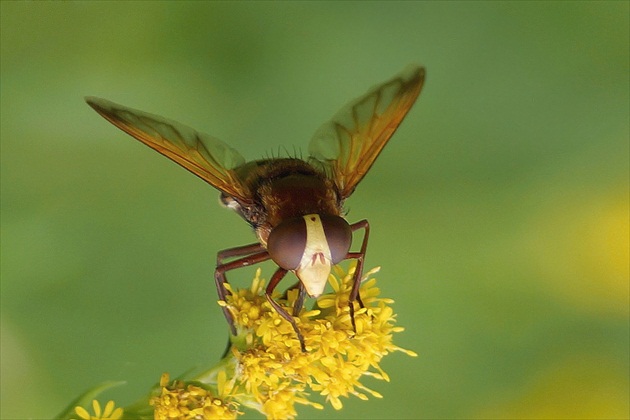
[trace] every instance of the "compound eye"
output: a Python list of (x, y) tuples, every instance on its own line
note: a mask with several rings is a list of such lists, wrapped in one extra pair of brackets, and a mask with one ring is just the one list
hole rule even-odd
[(321, 215), (320, 217), (325, 234), (327, 243), (330, 251), (332, 264), (337, 264), (346, 258), (350, 248), (352, 240), (352, 232), (350, 226), (341, 216)]
[(267, 250), (273, 261), (281, 267), (287, 270), (294, 270), (298, 268), (305, 250), (307, 235), (306, 223), (302, 217), (297, 218), (286, 220), (271, 230), (267, 243)]

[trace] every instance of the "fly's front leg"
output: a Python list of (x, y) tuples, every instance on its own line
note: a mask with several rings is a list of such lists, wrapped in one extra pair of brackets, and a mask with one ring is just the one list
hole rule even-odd
[(364, 234), (362, 244), (359, 252), (349, 252), (346, 257), (346, 259), (356, 259), (357, 261), (354, 274), (352, 288), (349, 297), (349, 308), (352, 326), (356, 334), (356, 326), (354, 318), (354, 301), (357, 300), (361, 308), (365, 307), (361, 299), (359, 292), (360, 285), (363, 271), (365, 255), (369, 237), (369, 222), (366, 220), (362, 220), (351, 225), (350, 226), (352, 231), (354, 232), (360, 229), (364, 229)]
[[(217, 254), (217, 265), (215, 271), (214, 277), (218, 295), (220, 300), (225, 301), (229, 293), (225, 286), (227, 282), (225, 275), (227, 271), (247, 266), (268, 260), (270, 257), (264, 247), (259, 243), (228, 249), (221, 251)], [(236, 335), (236, 329), (233, 317), (229, 310), (226, 306), (222, 306), (222, 310), (231, 330), (232, 335)], [(226, 258), (242, 257), (227, 263), (222, 263)]]
[(306, 291), (301, 281), (297, 281), (297, 282), (286, 290), (282, 296), (282, 299), (288, 300), (288, 293), (293, 290), (297, 289), (298, 295), (294, 303), (292, 313), (294, 317), (298, 316), (303, 306), (304, 301), (306, 296)]
[[(272, 299), (272, 294), (277, 285), (284, 277), (287, 274), (288, 270), (279, 267), (272, 277), (266, 289), (265, 295), (268, 301), (277, 312), (280, 315), (291, 324), (299, 340), (302, 352), (306, 353), (306, 350), (303, 336), (300, 332), (294, 319), (289, 313), (276, 302)], [(303, 303), (303, 298), (302, 293), (303, 287), (300, 285), (300, 295), (297, 300), (300, 302), (300, 306), (297, 310), (301, 309), (301, 303)], [(293, 311), (296, 312), (296, 306), (294, 306)]]
[(295, 302), (294, 301), (293, 312), (293, 316), (297, 317), (299, 314), (303, 306), (306, 295), (306, 291), (304, 286), (301, 281), (297, 284), (298, 290), (298, 296)]

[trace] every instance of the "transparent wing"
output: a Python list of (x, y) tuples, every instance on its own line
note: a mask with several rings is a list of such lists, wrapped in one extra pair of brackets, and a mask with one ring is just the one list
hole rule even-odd
[(238, 177), (233, 169), (244, 164), (245, 160), (238, 152), (219, 140), (203, 133), (199, 133), (193, 129), (182, 124), (154, 115), (137, 110), (125, 107), (103, 99), (92, 97), (85, 97), (86, 102), (102, 116), (117, 127), (148, 146), (167, 157), (226, 194), (242, 201), (246, 201), (252, 198), (247, 188)]
[(342, 108), (332, 119), (317, 130), (309, 145), (309, 162), (322, 167), (335, 183), (344, 199), (348, 197), (370, 168), (385, 145), (414, 103), (422, 88), (425, 74), (424, 67), (410, 66), (393, 79), (373, 88), (365, 95)]

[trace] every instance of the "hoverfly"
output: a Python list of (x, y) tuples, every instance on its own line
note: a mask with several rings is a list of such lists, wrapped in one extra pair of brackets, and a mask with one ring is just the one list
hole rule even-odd
[[(300, 342), (302, 351), (306, 351), (303, 337), (293, 317), (299, 314), (306, 295), (317, 297), (322, 294), (332, 266), (346, 259), (357, 260), (349, 302), (352, 324), (356, 331), (354, 319), (354, 300), (363, 308), (359, 290), (369, 234), (369, 224), (366, 219), (350, 224), (344, 218), (343, 203), (353, 192), (414, 103), (422, 88), (425, 74), (424, 68), (411, 66), (396, 77), (371, 89), (367, 94), (351, 102), (318, 130), (310, 142), (308, 159), (290, 158), (272, 158), (247, 162), (238, 152), (219, 140), (176, 122), (154, 115), (119, 105), (103, 99), (87, 97), (86, 102), (103, 117), (120, 129), (188, 170), (220, 191), (220, 203), (237, 212), (254, 230), (259, 242), (218, 252), (214, 277), (219, 298), (224, 301), (229, 293), (226, 288), (226, 272), (272, 259), (278, 267), (266, 288), (266, 298), (275, 310), (292, 325)], [(298, 297), (290, 314), (271, 298), (274, 289), (289, 271), (297, 276)], [(360, 251), (350, 251), (353, 232), (364, 230)], [(227, 307), (222, 306), (233, 336), (237, 332), (232, 315)]]

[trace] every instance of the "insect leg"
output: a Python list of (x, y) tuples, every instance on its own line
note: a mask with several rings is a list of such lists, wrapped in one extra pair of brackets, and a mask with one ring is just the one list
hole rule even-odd
[(294, 303), (292, 315), (294, 316), (298, 316), (301, 309), (302, 309), (304, 300), (306, 296), (306, 290), (300, 280), (295, 283), (295, 284), (290, 287), (283, 293), (282, 298), (286, 300), (288, 297), (288, 292), (293, 290), (298, 289), (298, 297)]
[(259, 243), (254, 243), (248, 245), (226, 249), (218, 252), (217, 255), (217, 266), (221, 265), (225, 259), (234, 257), (238, 257), (252, 254), (257, 253), (266, 249)]
[(306, 290), (304, 286), (301, 281), (297, 283), (298, 291), (298, 296), (294, 304), (293, 311), (293, 316), (298, 316), (303, 306), (304, 300), (306, 296)]
[[(294, 319), (289, 313), (276, 302), (272, 298), (272, 294), (274, 290), (278, 284), (283, 278), (287, 274), (287, 270), (279, 267), (272, 277), (266, 289), (265, 295), (267, 299), (272, 306), (278, 313), (281, 316), (291, 324), (299, 340), (302, 352), (306, 352), (303, 335), (300, 332)], [(302, 293), (301, 291), (303, 286), (301, 286), (300, 293)], [(297, 300), (300, 300), (299, 296)]]
[(361, 299), (359, 291), (362, 275), (365, 257), (369, 236), (369, 222), (364, 219), (349, 226), (353, 232), (364, 228), (364, 234), (360, 252), (349, 252), (346, 257), (346, 259), (356, 259), (357, 261), (353, 278), (353, 285), (349, 297), (349, 308), (353, 329), (356, 333), (356, 326), (354, 318), (354, 301), (357, 300), (361, 308), (365, 307)]
[[(262, 262), (271, 258), (261, 244), (252, 244), (250, 245), (228, 249), (221, 251), (217, 254), (217, 265), (214, 276), (218, 295), (220, 300), (225, 301), (229, 293), (224, 284), (228, 281), (225, 276), (226, 272), (234, 269), (243, 267)], [(223, 306), (222, 308), (224, 315), (230, 326), (232, 334), (235, 335), (236, 331), (232, 315), (227, 307)], [(223, 259), (238, 256), (243, 257), (227, 263), (223, 263)]]

